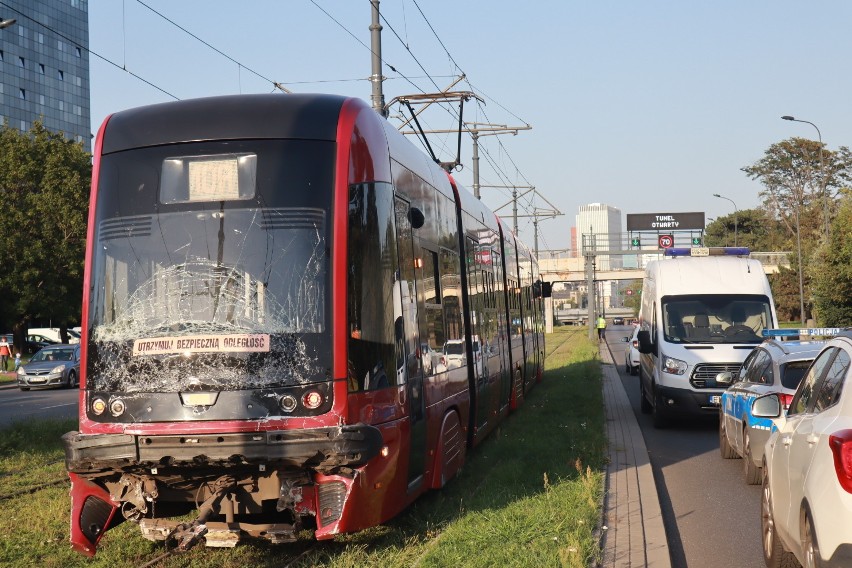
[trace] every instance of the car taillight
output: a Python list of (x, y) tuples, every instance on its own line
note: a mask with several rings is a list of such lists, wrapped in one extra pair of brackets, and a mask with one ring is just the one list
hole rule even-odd
[(785, 393), (779, 393), (780, 401), (784, 411), (788, 410), (791, 403), (794, 395)]
[(638, 340), (634, 340), (633, 339), (632, 344), (633, 347), (638, 349), (639, 345), (639, 344)]
[(847, 492), (852, 493), (852, 429), (847, 429), (836, 432), (829, 436), (829, 446), (832, 450), (836, 474), (840, 484)]

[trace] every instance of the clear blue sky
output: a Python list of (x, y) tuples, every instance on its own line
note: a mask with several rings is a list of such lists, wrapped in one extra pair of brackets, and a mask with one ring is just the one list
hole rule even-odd
[[(534, 127), (517, 135), (482, 137), (482, 146), (502, 174), (483, 158), (480, 183), (532, 185), (565, 215), (540, 222), (540, 249), (567, 248), (578, 205), (601, 201), (630, 213), (705, 211), (708, 218), (733, 213), (731, 202), (711, 196), (717, 192), (734, 200), (740, 210), (758, 206), (759, 184), (748, 179), (739, 169), (756, 161), (772, 143), (795, 136), (817, 139), (814, 127), (780, 120), (788, 114), (817, 124), (830, 150), (849, 145), (852, 41), (852, 2), (832, 0), (811, 3), (789, 0), (719, 0), (712, 2), (641, 0), (508, 2), (497, 0), (383, 0), (383, 59), (398, 70), (385, 69), (385, 98), (437, 89), (418, 64), (444, 89), (461, 69), (475, 90), (486, 97), (485, 107), (466, 106), (465, 120)], [(221, 0), (144, 0), (146, 4), (240, 63), (242, 67), (175, 27), (136, 0), (89, 0), (93, 133), (109, 113), (173, 98), (99, 58), (96, 53), (181, 99), (231, 93), (272, 92), (271, 79), (297, 92), (330, 92), (370, 99), (370, 53), (359, 41), (369, 46), (370, 4), (368, 0), (254, 0), (238, 3)], [(510, 189), (482, 189), (483, 199), (494, 210), (510, 201)], [(471, 187), (471, 139), (462, 141), (462, 161), (467, 167), (455, 176)], [(436, 111), (423, 117), (430, 129), (453, 127), (450, 114)], [(451, 160), (456, 140), (438, 136), (433, 145), (446, 148), (441, 157)], [(520, 235), (532, 246), (532, 218), (519, 219)], [(537, 201), (539, 209), (551, 209), (547, 202)], [(510, 206), (499, 212), (510, 217)]]

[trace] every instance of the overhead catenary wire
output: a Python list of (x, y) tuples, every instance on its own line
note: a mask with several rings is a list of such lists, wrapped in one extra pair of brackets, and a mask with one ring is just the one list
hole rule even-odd
[[(411, 0), (414, 4), (438, 42), (453, 64), (465, 78), (472, 91), (483, 95), (483, 97), (493, 102), (512, 116), (528, 125), (529, 123), (525, 121), (516, 114), (510, 111), (504, 106), (480, 90), (474, 87), (468, 76), (454, 58), (444, 43), (438, 35), (428, 18), (418, 4), (417, 0)], [(512, 163), (520, 173), (516, 165), (508, 153), (499, 138), (497, 142), (504, 150)], [(486, 119), (486, 122), (490, 122), (481, 103), (476, 101)], [(521, 172), (524, 181), (529, 185), (531, 184)]]
[(181, 100), (177, 96), (150, 81), (127, 69), (125, 65), (120, 65), (104, 56), (77, 42), (48, 25), (41, 22), (5, 3), (0, 0), (0, 5), (15, 12), (21, 16), (69, 42), (71, 44), (95, 56), (105, 62), (127, 73), (137, 79), (165, 94), (176, 100)]
[[(454, 66), (464, 77), (473, 92), (481, 92), (476, 89), (465, 72), (452, 55), (449, 50), (441, 39), (434, 27), (416, 0), (412, 1), (426, 24)], [(487, 160), (495, 170), (500, 178), (505, 184), (510, 185), (506, 180), (509, 176), (495, 162), (487, 148), (483, 146), (481, 148)], [(497, 142), (499, 146), (514, 167), (516, 172), (526, 183), (526, 185), (533, 185), (520, 170), (512, 158), (502, 141), (498, 138)], [(514, 117), (528, 125), (528, 123), (506, 108), (502, 104), (497, 103), (500, 107)], [(491, 122), (486, 113), (481, 102), (477, 100), (477, 104), (487, 122)], [(526, 203), (533, 210), (528, 212), (534, 213), (535, 209), (534, 203), (527, 197)], [(495, 102), (493, 98), (483, 94), (486, 98)], [(410, 51), (410, 47), (406, 46), (406, 50)]]
[(203, 44), (237, 65), (241, 68), (245, 69), (260, 78), (271, 83), (276, 87), (280, 87), (280, 84), (266, 77), (220, 50), (198, 36), (147, 4), (141, 0), (135, 0), (141, 5), (163, 19)]

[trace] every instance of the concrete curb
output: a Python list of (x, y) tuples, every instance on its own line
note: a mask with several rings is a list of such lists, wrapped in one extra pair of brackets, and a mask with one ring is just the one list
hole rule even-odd
[(601, 349), (603, 385), (609, 461), (606, 473), (604, 514), (603, 559), (601, 566), (608, 568), (631, 568), (638, 567), (671, 568), (671, 562), (659, 500), (647, 449), (639, 425), (612, 359), (608, 346), (603, 345)]

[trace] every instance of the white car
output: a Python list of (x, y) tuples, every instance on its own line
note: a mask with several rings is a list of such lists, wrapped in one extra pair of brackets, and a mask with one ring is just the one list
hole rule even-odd
[(630, 375), (634, 375), (638, 374), (640, 361), (640, 354), (638, 350), (638, 340), (637, 338), (639, 327), (635, 325), (631, 336), (625, 337), (623, 341), (627, 342), (628, 346), (625, 350), (625, 369)]
[(465, 349), (465, 343), (463, 339), (453, 339), (446, 341), (443, 347), (443, 356), (442, 363), (449, 369), (465, 366), (467, 363)]
[(756, 398), (752, 405), (753, 416), (775, 419), (772, 431), (764, 449), (761, 519), (764, 557), (767, 567), (778, 568), (797, 565), (797, 561), (807, 567), (852, 566), (852, 440), (852, 332), (845, 331), (827, 343), (813, 362), (798, 387), (788, 410), (784, 415), (780, 394), (774, 393)]

